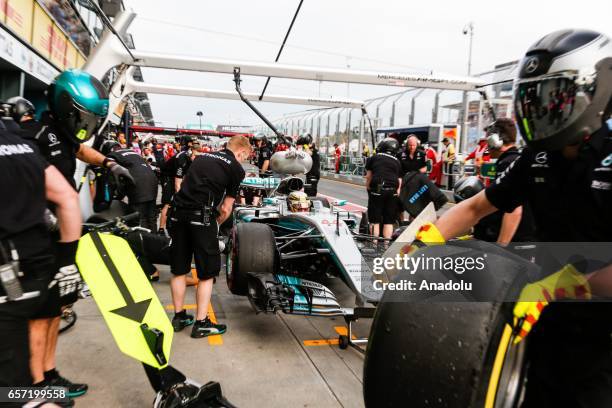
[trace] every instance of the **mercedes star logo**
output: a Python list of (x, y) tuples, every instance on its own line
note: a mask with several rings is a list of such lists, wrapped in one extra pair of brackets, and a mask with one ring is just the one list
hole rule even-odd
[(546, 151), (542, 151), (538, 153), (537, 154), (535, 157), (535, 161), (539, 164), (543, 164), (547, 162), (547, 153)]
[(525, 72), (529, 74), (533, 73), (538, 69), (539, 65), (539, 61), (537, 57), (532, 57), (526, 62), (525, 67)]
[(48, 134), (48, 139), (51, 143), (55, 143), (57, 142), (57, 138), (55, 134), (51, 133)]

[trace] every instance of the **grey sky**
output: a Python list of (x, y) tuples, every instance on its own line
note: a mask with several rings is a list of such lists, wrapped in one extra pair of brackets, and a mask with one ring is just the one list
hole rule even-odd
[[(519, 58), (529, 45), (548, 32), (567, 27), (589, 28), (611, 34), (612, 1), (606, 0), (567, 1), (517, 0), (509, 2), (434, 0), (425, 1), (371, 0), (305, 0), (280, 62), (344, 68), (348, 62), (352, 68), (411, 73), (411, 68), (451, 74), (464, 75), (467, 69), (468, 37), (462, 34), (462, 29), (468, 21), (474, 21), (475, 33), (472, 72), (476, 73), (492, 69), (493, 65)], [(181, 54), (261, 61), (273, 61), (299, 0), (174, 0), (125, 0), (126, 7), (133, 9), (139, 15), (130, 29), (138, 49)], [(196, 111), (202, 110), (207, 123), (260, 124), (259, 120), (240, 102), (169, 96), (150, 95), (154, 118), (167, 126), (197, 123)], [(146, 69), (143, 73), (147, 82), (231, 90), (233, 85), (229, 75)], [(320, 94), (318, 82), (272, 79), (268, 93), (313, 96)], [(350, 97), (361, 99), (396, 92), (398, 88), (350, 85)], [(302, 110), (296, 105), (259, 104), (262, 111), (271, 117)], [(426, 94), (417, 100), (417, 122), (428, 122), (431, 98)], [(322, 96), (346, 97), (347, 85), (324, 83), (320, 87)], [(244, 77), (243, 87), (244, 91), (260, 92), (266, 78)], [(407, 122), (409, 98), (403, 98), (398, 110), (398, 124)], [(444, 93), (443, 104), (460, 101), (459, 93)], [(212, 32), (232, 33), (236, 36), (216, 34)], [(264, 41), (249, 40), (244, 37), (253, 37)], [(314, 52), (304, 48), (327, 52)], [(178, 27), (189, 26), (196, 29)]]

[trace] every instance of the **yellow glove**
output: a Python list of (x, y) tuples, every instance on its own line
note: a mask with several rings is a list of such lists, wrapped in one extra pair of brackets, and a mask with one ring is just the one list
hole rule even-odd
[(586, 278), (571, 265), (565, 265), (561, 270), (537, 282), (526, 285), (522, 290), (513, 311), (515, 319), (515, 324), (520, 324), (515, 328), (518, 333), (515, 338), (514, 343), (516, 344), (526, 337), (538, 320), (544, 308), (552, 301), (564, 299), (591, 299), (591, 288)]
[(446, 242), (444, 238), (436, 226), (432, 223), (426, 223), (420, 228), (416, 235), (416, 240), (420, 241), (426, 244), (442, 244)]
[(414, 241), (402, 247), (399, 252), (400, 256), (410, 255), (420, 248), (434, 244), (442, 244), (446, 241), (437, 228), (433, 223), (425, 223), (417, 232)]

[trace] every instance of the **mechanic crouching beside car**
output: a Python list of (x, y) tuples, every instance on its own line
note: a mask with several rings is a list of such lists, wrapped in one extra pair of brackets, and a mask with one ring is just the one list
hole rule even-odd
[(370, 224), (370, 233), (378, 237), (380, 234), (380, 224), (383, 223), (382, 234), (383, 238), (391, 238), (395, 221), (397, 217), (397, 204), (396, 197), (399, 196), (399, 192), (401, 185), (401, 166), (397, 156), (399, 145), (398, 141), (393, 138), (385, 138), (377, 145), (376, 154), (368, 159), (365, 166), (366, 172), (366, 188), (368, 192), (368, 217)]
[[(183, 178), (180, 190), (175, 194), (169, 216), (169, 232), (172, 239), (171, 250), (171, 271), (173, 275), (171, 282), (172, 295), (175, 312), (172, 324), (175, 331), (180, 331), (193, 323), (191, 337), (198, 338), (225, 333), (226, 325), (214, 323), (207, 317), (214, 280), (220, 273), (221, 259), (218, 237), (219, 226), (230, 216), (245, 172), (240, 162), (248, 159), (252, 149), (248, 139), (242, 136), (235, 136), (230, 139), (225, 150), (212, 153), (205, 153), (196, 157)], [(193, 316), (186, 313), (184, 309), (184, 300), (186, 288), (186, 274), (190, 271), (192, 258), (194, 258), (199, 281), (197, 287), (197, 307), (195, 325)]]

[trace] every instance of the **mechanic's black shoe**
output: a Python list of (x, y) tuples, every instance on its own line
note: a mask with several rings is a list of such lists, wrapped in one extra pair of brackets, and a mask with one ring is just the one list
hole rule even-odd
[(195, 320), (193, 315), (188, 314), (183, 312), (180, 314), (175, 314), (172, 320), (172, 325), (175, 332), (178, 332), (183, 330), (184, 328), (189, 326), (193, 324)]
[(88, 385), (86, 384), (74, 383), (67, 379), (59, 375), (58, 371), (52, 370), (54, 371), (54, 375), (47, 377), (47, 373), (44, 381), (47, 386), (58, 387), (65, 387), (68, 391), (68, 397), (73, 398), (79, 397), (85, 394), (88, 390)]
[[(64, 408), (72, 408), (75, 404), (74, 399), (68, 399), (63, 401), (46, 401), (46, 400), (35, 403), (31, 402), (32, 405), (28, 405), (29, 407), (36, 408), (45, 406), (45, 404), (54, 404), (57, 406)], [(32, 385), (35, 387), (39, 387), (45, 389), (49, 389), (51, 386), (47, 380), (44, 380), (40, 382)]]
[(191, 338), (199, 338), (206, 337), (212, 335), (219, 335), (225, 333), (227, 329), (227, 326), (223, 324), (216, 324), (214, 323), (208, 318), (196, 321), (192, 329)]

